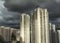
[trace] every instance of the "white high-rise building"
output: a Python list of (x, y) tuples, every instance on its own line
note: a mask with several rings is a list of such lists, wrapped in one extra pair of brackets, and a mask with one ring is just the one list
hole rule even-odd
[(50, 33), (50, 43), (59, 43), (58, 34), (59, 33), (56, 29), (56, 25), (51, 23), (49, 23)]
[(59, 43), (60, 43), (60, 30), (57, 30), (58, 34), (58, 39)]
[[(31, 15), (28, 15), (24, 13), (20, 16), (20, 41), (21, 41), (21, 43), (52, 43), (53, 39), (52, 37), (54, 36), (52, 34), (53, 32), (56, 32), (56, 30), (55, 30), (55, 25), (53, 25), (52, 23), (49, 23), (49, 15), (48, 15), (48, 12), (47, 9), (37, 8), (33, 11), (33, 13), (31, 13)], [(55, 35), (55, 43), (58, 42), (56, 41), (57, 38), (56, 38), (56, 35)], [(52, 32), (52, 31), (54, 31)], [(32, 41), (30, 42), (30, 41)]]
[(39, 8), (35, 9), (31, 16), (33, 17), (31, 18), (32, 20), (31, 26), (32, 24), (31, 28), (32, 26), (31, 32), (32, 30), (31, 36), (32, 34), (31, 38), (32, 36), (31, 41), (32, 39), (31, 43), (50, 43), (49, 30), (49, 23), (48, 25), (49, 21), (49, 17), (48, 14), (47, 9), (43, 9)]
[(20, 36), (21, 38), (20, 39), (21, 43), (30, 43), (30, 16), (27, 14), (23, 14), (19, 17), (21, 17), (20, 21), (21, 19), (20, 26)]
[(54, 24), (52, 24), (53, 34), (53, 43), (58, 43), (58, 33), (56, 29), (56, 25)]
[(40, 20), (41, 14), (40, 16), (41, 12), (40, 14), (40, 8), (38, 8), (34, 10), (33, 14), (31, 20), (32, 18), (32, 22), (31, 26), (32, 24), (32, 30), (31, 28), (32, 34), (32, 43), (41, 43), (41, 18)]

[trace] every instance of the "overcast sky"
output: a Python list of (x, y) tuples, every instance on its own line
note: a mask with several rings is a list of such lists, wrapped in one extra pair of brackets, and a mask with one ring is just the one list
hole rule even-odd
[(5, 8), (3, 4), (5, 4), (3, 3), (5, 2), (0, 0), (0, 26), (7, 26), (17, 28), (19, 28), (19, 14), (15, 12), (10, 12)]
[[(4, 7), (3, 3), (4, 5), (4, 1), (2, 1), (0, 0), (0, 26), (7, 26), (17, 28), (19, 28), (19, 13), (15, 12), (11, 12), (7, 11), (8, 10)], [(60, 28), (60, 0), (48, 0), (48, 2), (40, 3), (39, 6), (43, 8), (47, 8), (49, 13), (50, 20), (51, 22), (57, 24), (55, 25), (59, 25)]]

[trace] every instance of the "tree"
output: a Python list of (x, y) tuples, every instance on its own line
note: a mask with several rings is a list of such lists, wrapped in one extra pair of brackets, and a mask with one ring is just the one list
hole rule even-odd
[(11, 40), (15, 40), (14, 41), (16, 40), (16, 35), (13, 33), (12, 32)]
[(4, 39), (1, 35), (0, 38), (0, 43), (4, 43)]
[(18, 43), (20, 43), (20, 41), (15, 42)]

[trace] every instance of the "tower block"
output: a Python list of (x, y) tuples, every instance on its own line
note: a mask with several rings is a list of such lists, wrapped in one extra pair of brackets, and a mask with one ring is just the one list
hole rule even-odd
[(42, 23), (41, 21), (42, 25), (41, 23), (42, 26), (41, 31), (42, 29), (41, 35), (42, 33), (42, 43), (46, 43), (46, 34), (44, 33), (46, 33), (45, 29), (46, 31), (45, 26), (45, 14), (44, 16), (45, 12), (44, 14), (44, 9), (41, 9), (41, 13), (42, 11), (41, 15), (41, 19)]
[(40, 12), (40, 8), (38, 8), (34, 10), (33, 14), (31, 20), (32, 18), (32, 43), (42, 43), (41, 40), (41, 20), (40, 16), (41, 18)]
[(53, 36), (53, 42), (55, 43), (59, 43), (58, 38), (58, 34), (56, 29), (56, 25), (54, 24), (52, 24), (52, 28), (54, 33)]
[(25, 39), (24, 37), (25, 43), (30, 43), (30, 16), (29, 15), (25, 15), (24, 20), (24, 25), (25, 23), (24, 28), (25, 28), (24, 33), (24, 35)]
[(22, 43), (50, 43), (50, 36), (48, 35), (50, 35), (49, 31), (50, 33), (49, 29), (50, 31), (49, 26), (49, 18), (47, 9), (37, 8), (36, 8), (31, 15), (30, 15), (23, 13), (20, 18), (20, 34), (21, 40), (20, 38), (21, 42)]
[(24, 41), (24, 14), (20, 15), (20, 43), (23, 43)]
[(46, 43), (50, 43), (49, 31), (49, 18), (47, 9), (44, 9), (45, 13), (44, 11), (45, 19), (45, 26), (46, 38)]
[(22, 14), (21, 16), (20, 29), (20, 34), (21, 40), (20, 38), (21, 42), (22, 43), (30, 43), (30, 16), (26, 14)]
[(52, 23), (49, 23), (49, 27), (50, 33), (50, 43), (53, 43), (53, 39), (52, 34), (53, 34)]
[(35, 31), (35, 43), (41, 43), (41, 24), (40, 13), (40, 8), (36, 8), (38, 9), (35, 9), (34, 13), (35, 11), (35, 14), (33, 14), (34, 20), (34, 25), (35, 29), (34, 27)]
[(50, 40), (49, 34), (50, 36), (49, 31), (49, 26), (48, 22), (49, 24), (48, 15), (47, 9), (44, 9), (38, 8), (34, 10), (33, 14), (31, 20), (32, 18), (32, 43), (50, 43), (50, 41), (49, 38)]

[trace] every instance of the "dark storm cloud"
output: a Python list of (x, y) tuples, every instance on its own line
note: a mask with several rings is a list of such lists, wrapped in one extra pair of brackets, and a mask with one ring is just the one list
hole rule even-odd
[(11, 12), (7, 11), (8, 10), (4, 7), (3, 3), (4, 5), (4, 1), (0, 1), (0, 26), (6, 26), (16, 28), (20, 29), (19, 28), (19, 13), (15, 12)]
[(19, 18), (20, 18), (18, 14), (17, 12), (17, 14), (13, 13), (10, 12), (10, 14), (5, 12), (3, 13), (7, 13), (3, 15), (4, 20), (3, 23), (1, 22), (3, 24), (6, 26), (14, 27), (15, 28), (19, 28), (18, 24), (19, 26), (20, 22), (19, 24)]
[[(47, 8), (49, 12), (50, 18), (56, 18), (60, 17), (60, 3), (53, 3), (49, 6), (47, 6)], [(50, 7), (51, 6), (53, 7)]]
[(60, 2), (56, 1), (58, 2), (52, 2), (41, 5), (43, 6), (40, 7), (47, 8), (49, 13), (49, 17), (50, 21), (54, 24), (56, 24), (57, 27), (60, 28)]
[(50, 0), (5, 0), (5, 4), (4, 4), (7, 9), (11, 11), (24, 12), (26, 12), (34, 9), (39, 6), (40, 3), (44, 2), (48, 2)]
[[(0, 5), (2, 7), (0, 9), (1, 10), (1, 14), (0, 14), (0, 25), (9, 26), (9, 27), (19, 28), (19, 19), (20, 17), (19, 17), (19, 13), (13, 12), (12, 11), (11, 12), (7, 10), (7, 9), (11, 10), (11, 9), (15, 11), (19, 11), (20, 12), (20, 11), (24, 11), (25, 12), (25, 11), (28, 11), (26, 10), (27, 7), (29, 11), (35, 8), (35, 7), (39, 5), (40, 7), (42, 7), (42, 8), (47, 8), (48, 9), (49, 15), (50, 16), (50, 19), (52, 23), (55, 23), (56, 25), (60, 25), (60, 22), (59, 22), (60, 18), (59, 18), (60, 17), (60, 1), (59, 0), (43, 0), (42, 2), (41, 0), (38, 0), (41, 1), (40, 4), (37, 3), (36, 1), (37, 4), (33, 3), (30, 4), (30, 3), (28, 3), (28, 5), (26, 5), (27, 3), (25, 2), (26, 4), (22, 3), (21, 4), (17, 3), (18, 4), (18, 7), (16, 7), (12, 5), (11, 7), (9, 4), (6, 6), (6, 8), (5, 7), (4, 8), (2, 4)], [(35, 2), (35, 0), (32, 1)], [(22, 7), (21, 7), (21, 4), (22, 4)], [(31, 2), (31, 0), (30, 1)], [(24, 7), (24, 6), (26, 6)], [(30, 7), (30, 6), (32, 6)], [(6, 8), (8, 8), (6, 9)], [(37, 1), (37, 0), (36, 0)], [(28, 2), (29, 2), (29, 1)], [(7, 4), (7, 3), (6, 3)], [(24, 4), (24, 5), (23, 4)], [(19, 5), (20, 5), (20, 6)], [(14, 8), (15, 7), (15, 8)]]
[(48, 10), (50, 19), (52, 19), (59, 18), (60, 16), (60, 3), (54, 2), (50, 2), (48, 3), (44, 3), (40, 4), (40, 7), (45, 8), (49, 9)]
[(21, 12), (24, 11), (22, 12), (29, 11), (34, 8), (38, 6), (38, 2), (37, 4), (38, 1), (34, 0), (36, 1), (32, 0), (6, 0), (5, 2), (5, 6), (6, 6), (8, 10), (15, 11), (19, 12), (17, 11)]

